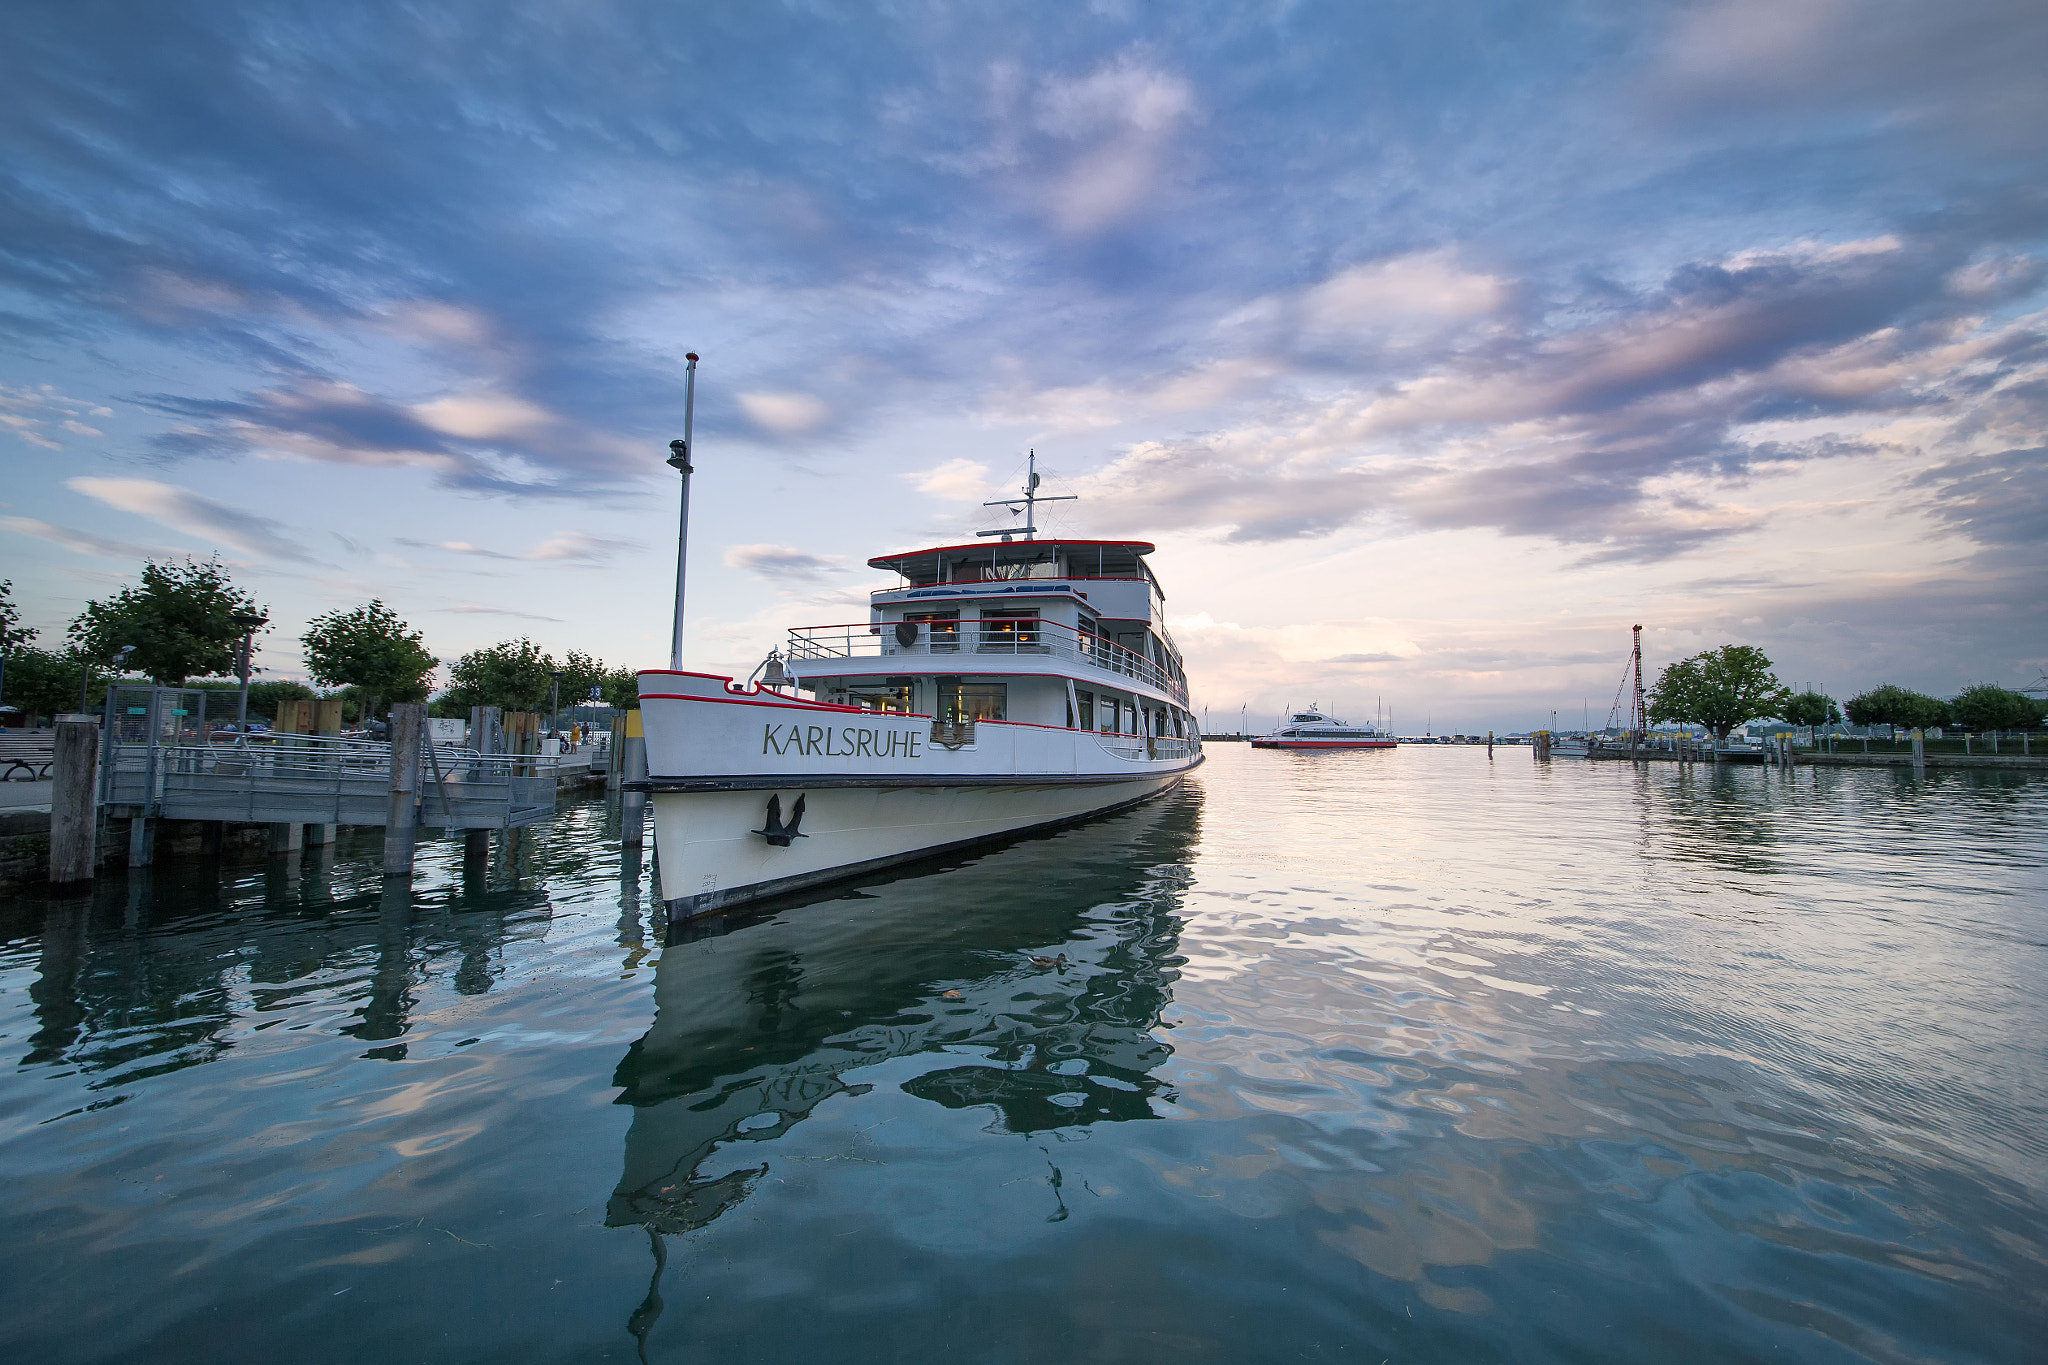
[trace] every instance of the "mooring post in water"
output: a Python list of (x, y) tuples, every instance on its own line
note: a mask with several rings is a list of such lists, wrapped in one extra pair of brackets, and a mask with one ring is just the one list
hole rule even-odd
[[(487, 758), (499, 752), (502, 738), (502, 708), (487, 706), (471, 707), (469, 723), (469, 746), (480, 756)], [(487, 867), (490, 854), (490, 831), (487, 827), (466, 830), (464, 854), (466, 874), (473, 868), (479, 871)], [(475, 776), (481, 780), (490, 767), (486, 764)]]
[(421, 766), (420, 746), (426, 707), (421, 703), (398, 703), (390, 708), (389, 730), (391, 739), (390, 784), (386, 821), (383, 870), (386, 877), (409, 877), (412, 873), (417, 831), (419, 774)]
[(1911, 731), (1911, 744), (1912, 764), (1916, 770), (1924, 768), (1925, 764), (1925, 744), (1924, 731), (1918, 727)]
[[(342, 726), (343, 699), (336, 697), (318, 700), (314, 705), (313, 734), (338, 739)], [(303, 839), (306, 846), (314, 848), (332, 846), (338, 827), (333, 824), (309, 824), (304, 827)]]
[(1541, 762), (1550, 760), (1551, 733), (1547, 730), (1539, 730), (1534, 734), (1533, 757), (1535, 761)]
[(60, 885), (92, 880), (96, 869), (96, 787), (100, 733), (97, 718), (87, 715), (60, 715), (55, 726), (49, 860), (49, 880)]
[[(310, 734), (313, 730), (316, 702), (309, 700), (287, 700), (279, 704), (272, 723), (273, 753), (286, 749), (305, 747), (283, 737)], [(269, 828), (268, 850), (273, 854), (290, 854), (302, 851), (305, 837), (304, 824), (291, 822), (272, 822)]]
[[(621, 766), (622, 776), (628, 784), (645, 780), (648, 772), (641, 710), (626, 711)], [(645, 791), (629, 787), (624, 793), (621, 807), (622, 847), (639, 848), (644, 844)]]
[(128, 830), (128, 866), (132, 868), (148, 867), (153, 864), (155, 821), (146, 814), (147, 806), (137, 805), (130, 807), (131, 813)]

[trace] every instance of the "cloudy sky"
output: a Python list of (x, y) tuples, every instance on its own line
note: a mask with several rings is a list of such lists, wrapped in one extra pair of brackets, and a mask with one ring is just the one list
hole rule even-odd
[(2048, 11), (2035, 0), (1199, 4), (104, 4), (30, 0), (0, 21), (0, 566), (33, 622), (53, 631), (153, 555), (220, 553), (273, 612), (263, 662), (289, 677), (307, 618), (381, 596), (447, 657), (513, 634), (643, 667), (665, 664), (676, 492), (664, 445), (682, 426), (682, 353), (701, 352), (689, 656), (692, 666), (746, 670), (792, 625), (863, 619), (868, 556), (967, 536), (1036, 448), (1065, 533), (1150, 538), (1201, 705), (1261, 722), (1308, 699), (1364, 715), (1383, 697), (1403, 729), (1504, 729), (1608, 707), (1636, 621), (1653, 665), (1731, 640), (1761, 644), (1795, 685), (2030, 683), (2048, 667), (2048, 188)]

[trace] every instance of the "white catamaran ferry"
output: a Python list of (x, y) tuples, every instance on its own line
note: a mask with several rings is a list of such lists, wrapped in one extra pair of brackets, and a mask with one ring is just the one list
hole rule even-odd
[(1292, 713), (1287, 720), (1266, 735), (1250, 740), (1250, 746), (1258, 748), (1309, 749), (1377, 749), (1398, 747), (1396, 739), (1372, 725), (1351, 725), (1321, 713), (1316, 705), (1304, 711)]
[(672, 921), (1123, 807), (1176, 786), (1203, 759), (1181, 660), (1163, 621), (1163, 594), (1145, 559), (1155, 547), (1142, 541), (1035, 539), (1036, 472), (1019, 503), (1026, 523), (997, 542), (942, 546), (873, 558), (869, 566), (897, 573), (899, 585), (874, 592), (865, 622), (791, 628), (784, 650), (768, 657), (759, 683), (675, 670), (644, 671), (639, 680), (662, 894)]

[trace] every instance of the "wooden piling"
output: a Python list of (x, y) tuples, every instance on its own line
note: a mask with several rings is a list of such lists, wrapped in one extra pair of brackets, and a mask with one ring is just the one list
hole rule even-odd
[[(313, 734), (315, 730), (318, 702), (308, 699), (290, 699), (279, 702), (272, 726), (274, 736)], [(270, 825), (269, 851), (274, 854), (289, 854), (301, 851), (306, 840), (306, 827), (297, 823), (277, 822)], [(273, 745), (288, 747), (291, 741), (274, 739)]]
[(1924, 731), (1918, 727), (1911, 731), (1911, 751), (1912, 765), (1917, 770), (1925, 768), (1925, 742)]
[[(469, 711), (468, 746), (483, 756), (495, 755), (504, 751), (502, 708), (477, 705)], [(464, 853), (465, 875), (475, 874), (480, 875), (487, 869), (490, 856), (490, 832), (487, 828), (466, 830)]]
[(94, 717), (59, 717), (55, 727), (55, 756), (50, 771), (53, 781), (50, 832), (50, 881), (62, 885), (92, 880), (96, 869), (96, 782), (98, 767), (99, 727)]
[(401, 703), (391, 706), (389, 714), (391, 746), (389, 802), (386, 817), (383, 872), (386, 877), (411, 877), (417, 836), (420, 751), (426, 708), (422, 703)]
[(471, 708), (469, 724), (469, 746), (481, 755), (491, 755), (503, 752), (502, 737), (502, 709), (497, 707), (478, 706)]
[[(311, 702), (310, 733), (327, 737), (339, 737), (343, 722), (343, 698), (333, 697)], [(337, 826), (330, 824), (317, 824), (309, 823), (304, 826), (302, 839), (304, 846), (316, 848), (332, 846), (337, 834)]]

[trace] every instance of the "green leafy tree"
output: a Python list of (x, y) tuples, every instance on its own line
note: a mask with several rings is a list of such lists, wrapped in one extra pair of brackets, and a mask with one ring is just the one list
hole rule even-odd
[(1950, 705), (1941, 699), (1892, 684), (1884, 684), (1850, 699), (1845, 706), (1850, 723), (1865, 726), (1884, 725), (1897, 729), (1928, 729), (1951, 724)]
[(561, 696), (564, 706), (591, 704), (590, 691), (595, 686), (599, 691), (598, 703), (621, 709), (629, 709), (638, 706), (636, 673), (631, 669), (609, 667), (595, 657), (576, 651), (569, 651), (560, 665), (563, 672)]
[(0, 580), (0, 703), (6, 700), (6, 671), (15, 652), (22, 647), (29, 645), (40, 633), (34, 629), (21, 627), (18, 607), (12, 599), (12, 580)]
[(1771, 661), (1757, 648), (1744, 645), (1727, 645), (1668, 666), (1661, 673), (1649, 698), (1649, 719), (1654, 723), (1670, 722), (1700, 724), (1712, 732), (1717, 742), (1724, 742), (1731, 729), (1754, 719), (1782, 715), (1792, 693), (1771, 672)]
[(30, 644), (40, 634), (36, 629), (21, 626), (18, 606), (12, 599), (12, 580), (0, 580), (0, 655), (10, 654), (17, 647)]
[(20, 645), (12, 651), (7, 661), (5, 688), (9, 703), (27, 713), (32, 724), (36, 718), (70, 712), (79, 707), (84, 661), (72, 652), (46, 650), (30, 645)]
[(1840, 710), (1832, 699), (1819, 692), (1807, 691), (1791, 695), (1780, 710), (1780, 717), (1790, 724), (1812, 730), (1822, 726), (1839, 723), (1842, 718)]
[(555, 661), (531, 640), (523, 637), (463, 655), (449, 666), (451, 686), (439, 700), (443, 712), (462, 715), (471, 706), (497, 706), (508, 710), (535, 711), (546, 703), (552, 686)]
[(640, 704), (637, 688), (637, 673), (632, 669), (621, 667), (607, 671), (600, 685), (603, 689), (602, 700), (604, 704), (620, 710), (638, 709)]
[(1978, 683), (1964, 689), (1948, 704), (1956, 721), (1965, 728), (1977, 731), (1992, 731), (2039, 727), (2048, 713), (2048, 703), (2022, 693), (1987, 683)]
[(314, 618), (301, 638), (309, 673), (322, 685), (356, 687), (366, 697), (365, 712), (374, 717), (377, 701), (404, 702), (425, 700), (429, 690), (427, 680), (439, 661), (425, 646), (422, 633), (414, 630), (378, 599), (349, 611), (336, 611)]
[(595, 657), (580, 651), (572, 650), (566, 653), (558, 666), (562, 673), (560, 688), (560, 700), (564, 708), (589, 704), (589, 691), (593, 686), (602, 688), (607, 671), (605, 664)]
[(199, 562), (189, 558), (181, 564), (146, 562), (135, 585), (126, 587), (107, 600), (90, 602), (66, 632), (74, 647), (91, 662), (106, 663), (124, 646), (135, 647), (126, 667), (145, 673), (162, 685), (181, 685), (189, 677), (231, 673), (235, 668), (236, 647), (244, 631), (232, 619), (239, 613), (266, 614), (247, 591), (235, 586), (217, 558)]

